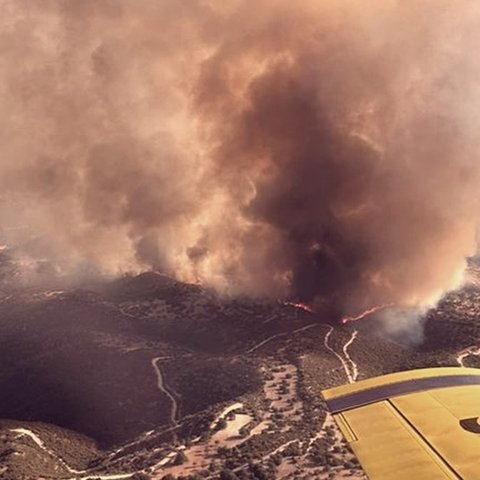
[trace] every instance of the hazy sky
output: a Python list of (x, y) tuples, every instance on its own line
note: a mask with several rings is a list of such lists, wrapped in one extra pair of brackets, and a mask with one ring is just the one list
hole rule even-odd
[(41, 0), (3, 0), (0, 5), (0, 236), (35, 278), (56, 273), (78, 278), (90, 271), (116, 273), (156, 268), (188, 281), (201, 281), (226, 292), (293, 297), (319, 305), (327, 303), (348, 314), (375, 303), (425, 304), (460, 281), (465, 256), (474, 253), (478, 219), (480, 62), (477, 52), (480, 41), (480, 4), (475, 0), (341, 0), (234, 0)]

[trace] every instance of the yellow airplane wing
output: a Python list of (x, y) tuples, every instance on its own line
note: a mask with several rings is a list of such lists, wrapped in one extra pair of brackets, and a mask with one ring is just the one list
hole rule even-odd
[(452, 367), (425, 369), (396, 373), (330, 389), (322, 392), (328, 407), (359, 460), (370, 480), (437, 480), (449, 479), (480, 480), (480, 369)]

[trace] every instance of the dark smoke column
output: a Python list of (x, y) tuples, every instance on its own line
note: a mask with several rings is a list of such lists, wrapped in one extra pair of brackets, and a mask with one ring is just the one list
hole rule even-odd
[(87, 276), (157, 269), (185, 281), (201, 282), (228, 293), (287, 298), (349, 317), (375, 305), (394, 304), (407, 307), (429, 304), (460, 281), (466, 256), (474, 252), (478, 212), (480, 67), (474, 54), (480, 41), (480, 6), (473, 0), (373, 1), (279, 0), (125, 1), (96, 0), (36, 2), (4, 0), (1, 13), (0, 102), (2, 108), (0, 154), (0, 244), (7, 244), (24, 270), (23, 278), (33, 283), (51, 277), (75, 282)]
[[(474, 145), (461, 129), (464, 112), (454, 109), (458, 93), (452, 86), (470, 86), (478, 71), (465, 78), (454, 66), (464, 55), (458, 48), (473, 32), (465, 32), (465, 38), (440, 41), (441, 31), (433, 2), (425, 2), (420, 6), (375, 3), (361, 9), (353, 2), (329, 7), (308, 2), (300, 11), (284, 2), (260, 2), (264, 15), (249, 16), (249, 6), (241, 4), (216, 50), (203, 64), (196, 106), (212, 143), (216, 177), (226, 184), (243, 217), (255, 224), (267, 226), (275, 254), (256, 258), (245, 252), (244, 265), (253, 269), (252, 280), (256, 284), (255, 270), (267, 269), (271, 276), (269, 284), (280, 287), (283, 279), (293, 299), (330, 309), (339, 314), (352, 314), (377, 304), (420, 305), (432, 302), (445, 290), (459, 282), (466, 256), (473, 251), (479, 169)], [(244, 242), (244, 252), (257, 251), (259, 239), (253, 234)], [(245, 200), (245, 188), (255, 192)], [(422, 20), (415, 16), (433, 14)]]

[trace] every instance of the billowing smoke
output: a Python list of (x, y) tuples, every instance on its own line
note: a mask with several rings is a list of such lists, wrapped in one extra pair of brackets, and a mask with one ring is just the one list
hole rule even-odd
[(423, 305), (459, 282), (466, 257), (475, 251), (479, 188), (480, 64), (476, 53), (480, 38), (480, 6), (476, 0), (422, 0), (418, 1), (240, 0), (4, 0), (0, 9), (0, 103), (1, 107), (0, 180), (0, 238), (35, 275), (81, 275), (158, 269), (188, 281), (199, 281), (229, 292), (256, 295), (286, 296), (349, 314), (374, 304)]

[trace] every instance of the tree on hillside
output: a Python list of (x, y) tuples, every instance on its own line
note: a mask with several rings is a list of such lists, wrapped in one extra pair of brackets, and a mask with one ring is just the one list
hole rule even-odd
[(180, 451), (175, 457), (174, 462), (173, 460), (173, 465), (177, 465), (175, 466), (181, 465), (187, 461), (187, 458), (183, 451)]
[(238, 480), (238, 476), (232, 471), (228, 469), (223, 469), (220, 473), (220, 480)]
[(216, 430), (222, 430), (226, 428), (227, 426), (227, 421), (223, 418), (219, 420), (216, 426)]
[(175, 478), (172, 474), (168, 474), (164, 476), (163, 476), (161, 480), (175, 480)]
[(151, 480), (152, 477), (149, 475), (148, 474), (139, 472), (140, 473), (136, 473), (130, 477), (130, 480)]

